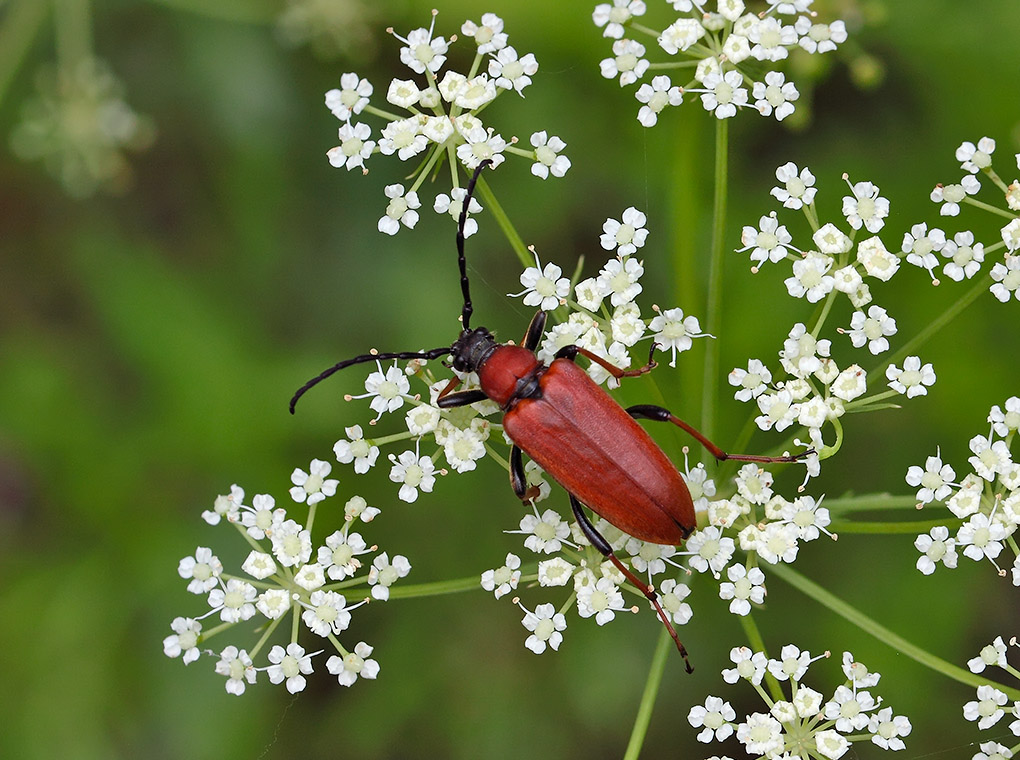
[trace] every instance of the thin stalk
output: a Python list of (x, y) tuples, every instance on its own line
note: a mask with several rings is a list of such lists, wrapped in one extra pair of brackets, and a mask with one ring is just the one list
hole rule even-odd
[(835, 498), (825, 498), (825, 506), (829, 509), (830, 514), (834, 514), (865, 510), (877, 510), (888, 509), (899, 510), (914, 507), (917, 502), (916, 497), (911, 495), (867, 494), (866, 495)]
[[(754, 432), (759, 429), (755, 421), (756, 416), (752, 414), (748, 418), (736, 439), (733, 445), (731, 453), (743, 453), (746, 451)], [(725, 482), (729, 480), (740, 466), (745, 463), (734, 460), (728, 460), (723, 462), (717, 471), (716, 482)]]
[[(723, 294), (722, 271), (724, 250), (728, 184), (728, 119), (718, 119), (716, 126), (712, 239), (709, 268), (706, 325), (706, 332), (719, 336)], [(704, 382), (702, 398), (701, 431), (707, 438), (712, 439), (714, 435), (715, 413), (717, 402), (717, 377), (720, 358), (719, 340), (707, 340), (704, 370)]]
[(968, 204), (984, 210), (1004, 217), (1011, 220), (1017, 217), (1015, 214), (1007, 210), (996, 207), (984, 202), (969, 197), (965, 197), (964, 202)]
[(390, 588), (390, 599), (413, 598), (420, 598), (482, 589), (481, 588), (478, 574), (463, 578), (419, 584), (403, 585), (397, 584)]
[[(884, 366), (888, 366), (898, 362), (904, 357), (909, 355), (935, 335), (941, 329), (960, 314), (984, 292), (988, 290), (992, 281), (990, 273), (986, 273), (973, 287), (962, 296), (944, 312), (930, 323), (889, 358)], [(878, 374), (884, 375), (884, 368), (880, 367), (869, 373), (867, 380), (870, 385)]]
[(368, 104), (364, 109), (364, 111), (388, 120), (391, 121), (398, 121), (403, 119), (404, 117)]
[[(673, 162), (668, 188), (667, 207), (672, 217), (670, 246), (673, 263), (673, 282), (669, 291), (674, 295), (673, 303), (680, 304), (688, 313), (703, 309), (701, 289), (699, 285), (698, 225), (692, 222), (699, 218), (704, 203), (699, 183), (694, 179), (703, 175), (705, 158), (697, 146), (702, 144), (704, 137), (702, 133), (707, 125), (702, 119), (678, 119), (672, 148)], [(676, 384), (690, 402), (695, 404), (700, 397), (701, 370), (696, 361), (683, 361), (678, 364), (679, 380)], [(669, 406), (664, 397), (659, 403)]]
[(898, 522), (878, 521), (833, 520), (826, 528), (834, 534), (871, 534), (884, 535), (925, 533), (938, 526), (944, 526), (954, 530), (964, 523), (961, 519), (941, 519), (935, 520), (900, 521)]
[[(761, 652), (767, 657), (767, 649), (762, 636), (751, 613), (739, 617), (741, 625), (748, 639), (751, 649), (756, 652)], [(777, 679), (770, 672), (766, 671), (765, 678), (769, 693), (774, 701), (783, 701), (782, 689)]]
[(50, 4), (39, 0), (18, 0), (10, 5), (0, 27), (0, 104), (10, 84), (50, 11)]
[(671, 648), (671, 640), (665, 628), (661, 626), (660, 633), (641, 700), (623, 760), (636, 760), (639, 756), (647, 731), (669, 652)]
[[(769, 572), (783, 580), (864, 631), (870, 634), (900, 653), (931, 669), (965, 685), (976, 687), (991, 682), (986, 675), (972, 673), (932, 654), (888, 629), (790, 567), (782, 563), (769, 567)], [(1020, 690), (1000, 684), (993, 684), (1011, 700), (1020, 700)]]
[(533, 256), (528, 250), (523, 240), (513, 225), (505, 211), (497, 200), (484, 176), (479, 176), (476, 187), (479, 194), (489, 208), (508, 241), (523, 265), (527, 267), (534, 265)]
[(80, 62), (90, 58), (93, 54), (92, 37), (91, 8), (88, 0), (55, 0), (54, 5), (56, 46), (58, 64), (62, 70), (69, 73), (73, 72)]
[(836, 295), (839, 292), (834, 289), (829, 294), (824, 304), (813, 329), (811, 332), (812, 337), (817, 338), (826, 319), (830, 311)]

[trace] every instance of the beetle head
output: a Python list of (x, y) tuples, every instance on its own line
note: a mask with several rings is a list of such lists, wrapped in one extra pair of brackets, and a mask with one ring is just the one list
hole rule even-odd
[(492, 334), (485, 327), (479, 327), (472, 330), (464, 330), (450, 349), (453, 369), (462, 372), (473, 372), (478, 370), (498, 346)]

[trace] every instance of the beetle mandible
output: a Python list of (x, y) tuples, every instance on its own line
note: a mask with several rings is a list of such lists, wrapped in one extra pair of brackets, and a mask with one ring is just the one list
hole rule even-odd
[(499, 343), (485, 327), (470, 328), (472, 309), (464, 248), (464, 232), (468, 208), (480, 173), (491, 161), (481, 162), (470, 179), (459, 218), (456, 241), (463, 301), (462, 331), (453, 345), (415, 352), (369, 353), (339, 362), (304, 384), (289, 401), (291, 414), (303, 393), (341, 369), (357, 364), (385, 360), (435, 359), (449, 355), (455, 371), (478, 374), (480, 389), (455, 391), (461, 380), (454, 376), (437, 397), (439, 408), (459, 407), (488, 399), (502, 407), (504, 431), (513, 443), (510, 454), (510, 481), (515, 494), (524, 502), (533, 498), (526, 483), (522, 454), (526, 454), (567, 491), (572, 511), (586, 539), (650, 600), (683, 657), (688, 672), (693, 671), (686, 651), (652, 587), (637, 577), (617, 556), (583, 509), (584, 505), (627, 534), (647, 542), (674, 546), (683, 542), (697, 526), (690, 490), (670, 459), (635, 420), (644, 419), (673, 423), (695, 437), (718, 461), (733, 460), (767, 463), (797, 461), (813, 452), (775, 457), (728, 454), (664, 407), (649, 405), (621, 407), (574, 362), (579, 355), (601, 366), (617, 379), (642, 375), (655, 367), (653, 342), (646, 365), (627, 371), (582, 347), (571, 344), (559, 350), (550, 365), (543, 364), (535, 354), (544, 333), (546, 312), (537, 311), (520, 346)]

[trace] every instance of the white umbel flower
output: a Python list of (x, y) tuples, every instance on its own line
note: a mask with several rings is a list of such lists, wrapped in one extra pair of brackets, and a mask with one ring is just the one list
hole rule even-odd
[(653, 78), (651, 83), (642, 84), (635, 94), (636, 99), (644, 105), (640, 108), (637, 116), (639, 123), (646, 127), (652, 127), (657, 123), (658, 115), (668, 106), (677, 106), (681, 104), (683, 99), (683, 92), (681, 88), (673, 85), (668, 76), (661, 75)]
[(562, 275), (560, 267), (550, 262), (543, 269), (537, 253), (533, 251), (536, 266), (526, 268), (520, 277), (520, 281), (525, 290), (515, 294), (508, 294), (509, 297), (523, 297), (523, 303), (528, 306), (536, 306), (545, 311), (553, 311), (570, 293), (570, 280)]

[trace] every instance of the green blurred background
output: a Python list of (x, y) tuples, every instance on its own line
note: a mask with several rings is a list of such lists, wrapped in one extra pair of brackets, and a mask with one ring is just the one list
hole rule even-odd
[[(452, 340), (459, 311), (452, 224), (425, 208), (419, 227), (390, 238), (376, 232), (384, 185), (402, 180), (396, 160), (372, 160), (368, 177), (332, 169), (324, 158), (339, 125), (321, 101), (345, 70), (369, 76), (379, 94), (401, 69), (387, 25), (405, 31), (428, 23), (430, 2), (320, 3), (346, 15), (340, 40), (288, 41), (277, 24), (282, 2), (108, 1), (91, 8), (94, 48), (123, 82), (128, 104), (155, 124), (155, 142), (129, 159), (134, 177), (117, 193), (74, 199), (37, 163), (0, 151), (0, 593), (0, 758), (618, 757), (625, 746), (659, 629), (651, 615), (628, 616), (602, 629), (573, 618), (560, 653), (537, 657), (524, 649), (519, 610), (482, 592), (377, 605), (358, 612), (350, 635), (374, 643), (382, 668), (379, 680), (344, 689), (322, 671), (297, 698), (263, 682), (239, 699), (227, 695), (208, 658), (186, 668), (160, 651), (171, 618), (201, 609), (176, 574), (177, 561), (208, 544), (229, 564), (244, 548), (198, 518), (232, 482), (285, 499), (290, 470), (329, 453), (343, 426), (367, 420), (367, 409), (342, 403), (364, 376), (353, 372), (308, 397), (296, 419), (285, 408), (292, 390), (324, 366), (367, 349), (411, 350)], [(893, 205), (885, 239), (893, 246), (914, 221), (939, 221), (927, 194), (937, 181), (959, 181), (953, 152), (962, 140), (998, 139), (996, 166), (1010, 182), (1018, 146), (1020, 5), (1013, 0), (961, 3), (951, 0), (817, 3), (823, 16), (851, 18), (853, 39), (839, 56), (829, 56), (802, 123), (785, 125), (744, 113), (732, 123), (730, 245), (769, 208), (774, 168), (790, 159), (815, 171), (823, 216), (838, 218), (843, 172), (876, 182)], [(582, 253), (592, 274), (604, 258), (596, 240), (603, 220), (634, 204), (649, 215), (644, 301), (704, 314), (703, 280), (681, 275), (668, 251), (707, 251), (713, 123), (696, 103), (665, 113), (653, 131), (637, 124), (634, 94), (600, 78), (597, 65), (610, 48), (590, 22), (591, 2), (448, 2), (441, 4), (437, 32), (448, 36), (486, 10), (500, 14), (518, 51), (535, 53), (542, 66), (524, 101), (506, 94), (490, 114), (504, 134), (546, 129), (566, 140), (573, 167), (564, 180), (541, 183), (513, 160), (491, 182), (525, 240), (570, 271)], [(1002, 306), (988, 294), (921, 352), (940, 376), (931, 394), (904, 409), (847, 419), (847, 443), (811, 492), (907, 492), (902, 473), (941, 445), (944, 456), (962, 472), (970, 436), (985, 432), (988, 408), (1016, 393), (1016, 302)], [(984, 563), (922, 578), (910, 537), (846, 537), (806, 545), (796, 566), (895, 630), (960, 666), (995, 636), (1017, 633), (1016, 590)], [(338, 467), (344, 494), (356, 490), (385, 509), (370, 538), (412, 559), (414, 582), (469, 576), (502, 562), (521, 512), (500, 468), (440, 480), (434, 495), (411, 506), (397, 503), (384, 466), (352, 487), (349, 468)], [(814, 651), (846, 649), (886, 676), (877, 691), (915, 724), (905, 756), (969, 757), (979, 732), (961, 716), (974, 691), (933, 675), (772, 579), (767, 610), (757, 616), (771, 648), (792, 642)], [(695, 620), (681, 632), (698, 670), (685, 677), (679, 657), (669, 662), (646, 744), (646, 757), (703, 757), (719, 750), (696, 744), (684, 716), (709, 693), (723, 696), (744, 712), (760, 709), (749, 689), (722, 685), (728, 647), (744, 643), (738, 624), (703, 584), (694, 593)], [(786, 295), (778, 266), (752, 279), (743, 256), (728, 259), (721, 376), (753, 355), (771, 362), (791, 324), (809, 313)], [(490, 219), (469, 243), (477, 315), (505, 338), (522, 334), (530, 311), (501, 295), (517, 289), (518, 263)], [(36, 73), (67, 40), (66, 0), (58, 34), (50, 18), (0, 49), (0, 134), (11, 135), (35, 91)], [(897, 318), (902, 339), (924, 326), (966, 287), (948, 281), (936, 290), (913, 268), (875, 296)], [(697, 419), (701, 353), (697, 348), (655, 379), (673, 410)], [(732, 441), (748, 410), (723, 389), (719, 442)], [(970, 229), (992, 243), (999, 225), (992, 216), (967, 212), (946, 230)], [(830, 694), (840, 676), (833, 661), (814, 665), (810, 685)], [(33, 14), (28, 2), (0, 1), (0, 25)], [(650, 397), (645, 377), (623, 390), (626, 402)], [(674, 456), (687, 440), (656, 433)]]

